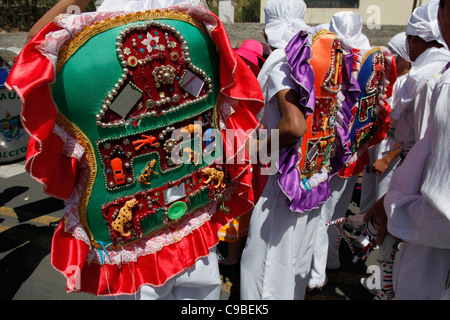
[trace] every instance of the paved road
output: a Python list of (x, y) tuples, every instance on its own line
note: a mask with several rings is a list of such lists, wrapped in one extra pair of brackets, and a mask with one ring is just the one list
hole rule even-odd
[[(24, 169), (24, 161), (13, 164), (0, 165), (0, 287), (0, 300), (60, 300), (83, 299), (100, 299), (92, 295), (81, 293), (65, 294), (65, 279), (51, 266), (50, 257), (51, 240), (54, 230), (53, 224), (58, 222), (63, 217), (63, 202), (47, 196), (42, 192), (42, 187), (28, 176)], [(341, 255), (344, 261), (341, 269), (328, 274), (329, 280), (327, 286), (321, 291), (308, 293), (306, 299), (315, 300), (368, 300), (373, 297), (359, 284), (359, 280), (364, 274), (367, 267), (363, 264), (351, 264), (351, 257), (346, 246), (341, 246)], [(222, 272), (223, 281), (222, 300), (239, 300), (239, 281), (238, 272), (229, 272)]]
[(54, 229), (50, 224), (57, 222), (63, 217), (63, 202), (49, 197), (42, 192), (42, 187), (28, 176), (24, 169), (24, 161), (18, 163), (0, 166), (0, 281), (2, 290), (0, 290), (0, 299), (5, 300), (51, 299), (55, 300), (64, 299), (91, 299), (96, 297), (85, 294), (65, 294), (65, 279), (51, 266), (50, 259), (51, 241)]
[[(306, 293), (305, 300), (372, 300), (374, 295), (368, 292), (360, 283), (360, 279), (368, 276), (367, 272), (367, 265), (376, 264), (375, 252), (370, 255), (366, 262), (359, 261), (355, 263), (352, 262), (353, 257), (349, 249), (346, 245), (340, 245), (340, 252), (341, 267), (337, 270), (327, 270), (327, 276), (328, 280), (326, 286), (320, 290), (309, 291)], [(227, 269), (222, 272), (223, 284), (222, 286), (223, 290), (222, 295), (224, 299), (231, 300), (239, 300), (239, 270)], [(226, 248), (222, 250), (226, 253)]]

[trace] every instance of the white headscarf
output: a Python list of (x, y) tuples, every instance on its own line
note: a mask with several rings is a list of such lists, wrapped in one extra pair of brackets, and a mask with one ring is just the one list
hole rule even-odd
[(446, 46), (445, 40), (443, 38), (440, 31), (437, 19), (439, 3), (439, 0), (433, 0), (426, 5), (416, 8), (413, 13), (409, 20), (406, 32), (406, 35), (418, 36), (427, 42), (435, 40), (442, 44)]
[(405, 32), (401, 32), (396, 35), (389, 41), (388, 46), (405, 60), (411, 63), (409, 55), (406, 44), (406, 34)]
[(344, 11), (334, 14), (330, 23), (330, 30), (342, 41), (353, 48), (367, 50), (371, 49), (370, 43), (367, 37), (362, 33), (362, 29), (363, 25), (360, 15), (354, 12), (350, 11)]
[(307, 29), (308, 25), (303, 20), (307, 8), (303, 0), (269, 0), (264, 8), (265, 16), (265, 32), (267, 36), (269, 45), (275, 48), (284, 49), (289, 42), (299, 31)]

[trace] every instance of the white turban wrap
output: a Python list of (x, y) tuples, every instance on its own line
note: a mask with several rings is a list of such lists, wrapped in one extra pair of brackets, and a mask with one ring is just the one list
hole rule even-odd
[(438, 23), (437, 19), (439, 3), (439, 0), (433, 0), (426, 5), (416, 8), (413, 13), (409, 20), (406, 32), (406, 35), (418, 36), (427, 42), (435, 40), (442, 44), (446, 46), (445, 42), (441, 34)]
[(300, 31), (309, 28), (303, 19), (306, 11), (306, 4), (301, 0), (269, 0), (264, 8), (265, 16), (265, 32), (267, 36), (269, 45), (278, 49), (284, 49), (291, 39)]
[(335, 14), (333, 16), (330, 23), (330, 31), (336, 34), (337, 37), (351, 47), (357, 49), (365, 49), (367, 50), (371, 49), (370, 43), (367, 37), (362, 33), (362, 29), (363, 25), (360, 15), (354, 12), (350, 11), (343, 11)]
[(399, 33), (392, 38), (389, 42), (388, 45), (391, 49), (405, 60), (408, 62), (411, 62), (406, 44), (406, 32), (401, 32), (403, 33)]

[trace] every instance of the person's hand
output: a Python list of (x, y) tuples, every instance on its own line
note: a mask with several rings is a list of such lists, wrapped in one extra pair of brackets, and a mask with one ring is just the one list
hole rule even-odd
[(389, 162), (384, 158), (380, 159), (377, 159), (373, 164), (371, 170), (375, 175), (382, 175), (389, 166)]
[(379, 223), (379, 226), (377, 230), (377, 234), (376, 241), (380, 246), (383, 242), (386, 234), (387, 228), (387, 216), (384, 207), (384, 196), (383, 196), (370, 208), (364, 216), (364, 221), (368, 221), (373, 218), (378, 225)]

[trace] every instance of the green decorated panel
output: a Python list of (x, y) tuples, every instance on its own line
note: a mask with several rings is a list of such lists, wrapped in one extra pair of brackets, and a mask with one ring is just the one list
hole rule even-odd
[(61, 113), (74, 124), (92, 147), (92, 154), (88, 154), (88, 160), (95, 161), (97, 171), (91, 175), (86, 190), (85, 222), (94, 243), (118, 245), (129, 243), (173, 224), (222, 195), (226, 187), (225, 169), (214, 161), (222, 158), (221, 137), (215, 129), (216, 103), (219, 87), (218, 57), (215, 45), (205, 32), (190, 22), (171, 18), (136, 21), (103, 29), (97, 25), (94, 33), (82, 42), (60, 66), (53, 89), (54, 99)]

